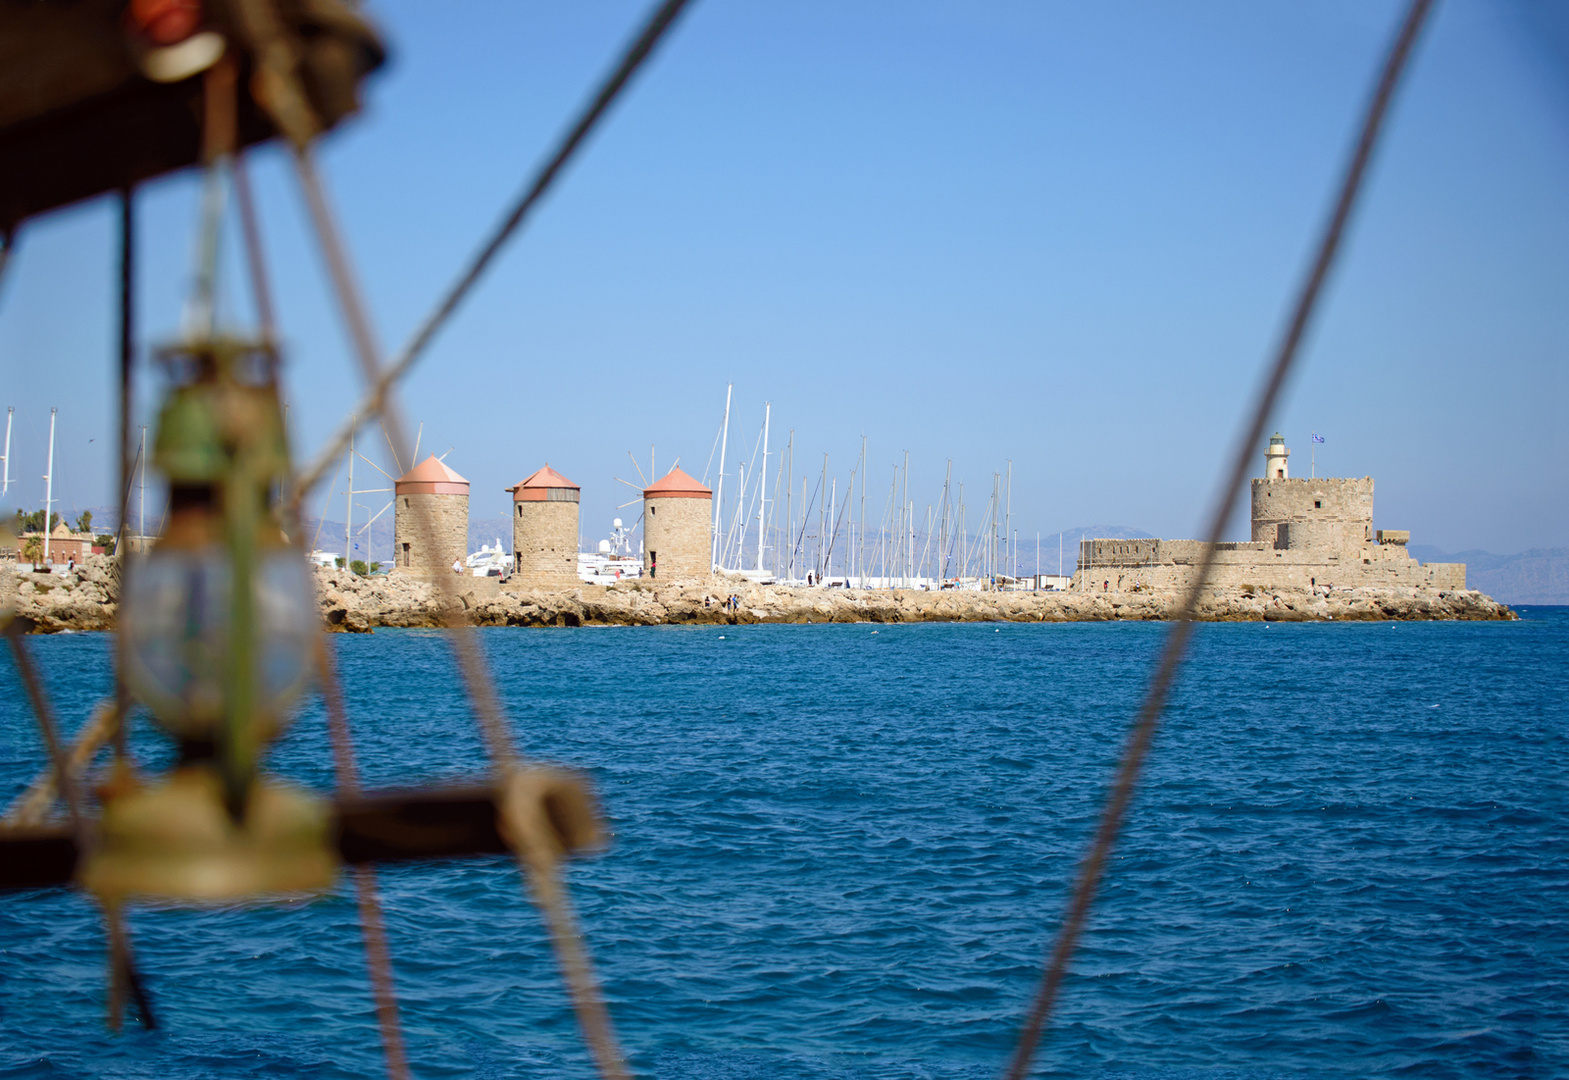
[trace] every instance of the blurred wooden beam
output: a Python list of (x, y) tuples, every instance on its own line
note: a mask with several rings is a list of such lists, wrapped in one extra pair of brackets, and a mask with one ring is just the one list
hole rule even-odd
[[(348, 865), (504, 854), (510, 851), (497, 829), (497, 807), (491, 790), (483, 787), (452, 788), (368, 793), (334, 803), (334, 826), (340, 857)], [(0, 829), (0, 890), (30, 889), (69, 885), (75, 877), (78, 847), (67, 826)]]

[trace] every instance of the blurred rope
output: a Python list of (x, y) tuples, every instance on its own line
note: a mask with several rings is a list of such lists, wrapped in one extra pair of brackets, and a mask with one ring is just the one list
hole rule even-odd
[(408, 372), (501, 250), (543, 197), (598, 123), (681, 14), (690, 0), (664, 0), (653, 12), (545, 164), (538, 171), (508, 213), (391, 365), (372, 382), (360, 404), (314, 459), (294, 480), (289, 498), (297, 507), (346, 447), (356, 429), (380, 417), (386, 408), (390, 388)]
[(1395, 90), (1434, 0), (1412, 0), (1372, 95), (1332, 213), (1322, 235), (1312, 267), (1299, 292), (1287, 329), (1268, 368), (1245, 430), (1237, 444), (1213, 509), (1202, 559), (1167, 639), (1127, 742), (1095, 834), (1080, 868), (1065, 916), (1005, 1074), (1008, 1080), (1023, 1080), (1028, 1071), (1094, 899), (1108, 857), (1127, 812), (1140, 773), (1193, 632), (1193, 624), (1231, 509), (1245, 482), (1248, 465), (1297, 358), (1303, 338), (1337, 254)]
[[(74, 783), (79, 782), (87, 766), (119, 726), (115, 702), (111, 700), (100, 703), (76, 739), (67, 757), (66, 767)], [(43, 771), (23, 793), (14, 801), (0, 820), (0, 827), (19, 828), (42, 825), (59, 794), (55, 770), (52, 766)]]
[[(689, 1), (666, 0), (653, 14), (591, 104), (506, 219), (424, 324), (397, 362), (383, 370), (367, 312), (307, 142), (297, 142), (294, 155), (296, 171), (368, 392), (368, 405), (358, 409), (305, 473), (293, 484), (284, 506), (285, 520), (296, 518), (303, 497), (342, 450), (358, 424), (374, 417), (382, 420), (396, 457), (407, 457), (406, 432), (389, 393), (394, 383), (409, 368), (519, 226)], [(615, 1080), (626, 1076), (624, 1061), (566, 897), (554, 875), (540, 875), (527, 865), (535, 901), (548, 925), (560, 967), (575, 1004), (582, 1030), (603, 1076)], [(448, 633), (487, 747), (498, 786), (519, 763), (482, 653), (462, 614), (463, 605), (454, 581), (440, 573), (435, 579), (452, 618)], [(415, 515), (415, 531), (427, 546), (435, 534), (427, 511), (422, 505)]]
[[(394, 1080), (409, 1080), (410, 1075), (401, 1027), (383, 916), (377, 893), (375, 870), (367, 865), (356, 865), (349, 870), (354, 881), (365, 950), (389, 1076)], [(340, 797), (357, 795), (359, 787), (350, 731), (336, 670), (324, 633), (316, 634), (316, 659), (327, 717)]]

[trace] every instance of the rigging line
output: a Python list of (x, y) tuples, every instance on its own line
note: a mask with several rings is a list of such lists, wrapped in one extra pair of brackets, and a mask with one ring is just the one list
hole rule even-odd
[(14, 228), (8, 228), (0, 231), (0, 286), (3, 286), (6, 272), (15, 249), (15, 233)]
[[(538, 874), (530, 874), (535, 901), (550, 929), (559, 967), (575, 1003), (579, 1025), (603, 1076), (610, 1080), (625, 1076), (621, 1055), (582, 941), (578, 940), (570, 906), (558, 881), (541, 882)], [(489, 752), (493, 777), (500, 785), (520, 764), (492, 679), (466, 614), (467, 609), (451, 577), (439, 572), (435, 578), (443, 603), (447, 633), (483, 739)], [(382, 371), (368, 317), (308, 146), (298, 146), (292, 155), (339, 305), (367, 385), (380, 385)], [(400, 414), (389, 399), (384, 399), (382, 420), (395, 447), (406, 446)], [(413, 514), (416, 535), (427, 550), (433, 549), (435, 532), (428, 508), (421, 502)], [(293, 504), (285, 503), (286, 520)], [(519, 863), (527, 861), (519, 851)]]
[[(335, 491), (338, 477), (341, 473), (343, 462), (349, 458), (346, 453), (339, 461), (338, 467), (334, 474), (329, 495), (329, 500)], [(312, 542), (312, 550), (319, 550), (319, 537), (325, 522), (325, 517), (318, 516), (318, 526)]]
[(7, 620), (3, 632), (10, 646), (16, 668), (30, 702), (53, 768), (55, 787), (66, 803), (69, 820), (79, 852), (88, 852), (90, 842), (77, 784), (66, 753), (59, 739), (53, 708), (22, 638), (22, 621), (13, 616)]
[[(560, 173), (679, 16), (690, 0), (664, 0), (652, 14), (554, 153), (536, 175), (514, 207), (389, 368), (370, 386), (363, 402), (353, 415), (367, 421), (381, 415), (390, 388), (406, 374), (504, 245), (554, 183)], [(340, 447), (348, 441), (349, 433), (341, 428), (317, 456), (310, 467), (295, 480), (293, 499), (296, 503), (316, 482)]]
[(1007, 1080), (1023, 1080), (1088, 915), (1107, 858), (1123, 820), (1165, 704), (1192, 635), (1197, 606), (1211, 572), (1227, 519), (1246, 478), (1247, 466), (1297, 358), (1303, 338), (1337, 254), (1393, 96), (1419, 34), (1433, 6), (1433, 0), (1412, 0), (1398, 35), (1388, 55), (1367, 110), (1331, 216), (1322, 235), (1310, 273), (1303, 284), (1286, 331), (1273, 359), (1215, 504), (1199, 569), (1186, 593), (1180, 615), (1167, 636), (1158, 665), (1125, 746), (1096, 834), (1080, 867), (1069, 906), (1006, 1073)]
[[(0, 828), (34, 827), (43, 824), (51, 806), (59, 795), (54, 770), (52, 766), (45, 768), (21, 795), (17, 797), (0, 818)], [(78, 781), (101, 748), (112, 736), (116, 722), (116, 703), (111, 699), (100, 703), (80, 732), (67, 756), (67, 765), (73, 778)]]
[(231, 175), (235, 191), (257, 317), (264, 341), (270, 346), (276, 343), (276, 323), (260, 230), (249, 180), (246, 154), (237, 151), (231, 159)]
[[(829, 559), (830, 559), (840, 533), (840, 529), (844, 523), (851, 500), (848, 496), (841, 505), (828, 542)], [(847, 490), (853, 490), (855, 475), (855, 470), (851, 470)], [(845, 576), (848, 580), (848, 571)]]
[(715, 454), (718, 450), (723, 430), (723, 423), (716, 430), (715, 438), (711, 446), (710, 456), (705, 465), (701, 480), (701, 484), (707, 485), (709, 481), (709, 476)]
[[(120, 551), (128, 513), (130, 487), (134, 465), (129, 452), (134, 365), (135, 234), (134, 203), (131, 187), (120, 191), (119, 342), (118, 460), (119, 478), (116, 552), (120, 554), (120, 595), (124, 595), (130, 572), (128, 553)], [(115, 691), (116, 717), (113, 739), (117, 760), (124, 761), (127, 752), (125, 722), (129, 715), (130, 697), (125, 677), (125, 645), (120, 635), (116, 635)], [(138, 461), (142, 452), (139, 446), (137, 453)]]
[[(14, 663), (30, 701), (53, 766), (55, 788), (65, 800), (71, 827), (78, 851), (83, 856), (90, 851), (91, 838), (80, 800), (80, 792), (70, 760), (60, 742), (52, 706), (23, 641), (21, 623), (14, 616), (6, 622), (3, 632), (12, 650)], [(149, 1031), (158, 1025), (134, 960), (120, 907), (106, 904), (104, 911), (110, 944), (111, 980), (110, 1024), (118, 1030), (124, 988), (129, 989), (138, 1007), (143, 1025)], [(90, 733), (83, 733), (84, 742)]]
[(817, 497), (821, 490), (822, 485), (820, 477), (819, 484), (815, 486), (810, 500), (803, 511), (800, 531), (792, 550), (792, 557), (800, 554), (802, 550), (809, 526), (809, 518), (811, 509), (816, 506)]
[[(349, 329), (355, 356), (367, 385), (375, 385), (382, 371), (368, 316), (318, 174), (309, 147), (297, 147), (294, 154), (296, 169), (345, 322)], [(497, 778), (513, 770), (518, 759), (485, 665), (460, 613), (466, 610), (449, 576), (440, 573), (434, 578), (446, 607), (454, 615), (448, 619), (448, 635)], [(437, 548), (428, 509), (422, 502), (414, 508), (414, 526), (418, 538), (427, 551)], [(395, 446), (407, 446), (400, 413), (390, 399), (386, 400), (383, 419)]]
[[(388, 1073), (391, 1080), (408, 1080), (410, 1076), (400, 1024), (383, 916), (377, 893), (375, 871), (370, 865), (357, 865), (351, 869), (356, 891), (358, 911)], [(316, 633), (316, 657), (340, 796), (352, 797), (360, 791), (351, 735), (335, 666), (323, 632)]]

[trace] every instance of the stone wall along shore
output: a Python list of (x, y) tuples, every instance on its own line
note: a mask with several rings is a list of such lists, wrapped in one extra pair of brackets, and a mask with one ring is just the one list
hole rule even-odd
[[(1175, 596), (1147, 591), (1086, 593), (862, 590), (760, 586), (740, 578), (716, 575), (705, 580), (669, 583), (631, 581), (609, 586), (504, 590), (497, 580), (454, 576), (460, 602), (472, 622), (484, 626), (555, 626), (862, 622), (866, 623), (991, 621), (1042, 622), (1171, 619), (1179, 601)], [(1517, 618), (1509, 608), (1476, 591), (1397, 587), (1319, 589), (1217, 589), (1206, 595), (1199, 614), (1206, 621), (1504, 620)], [(30, 620), (37, 632), (108, 630), (115, 625), (119, 581), (112, 558), (93, 555), (67, 576), (17, 572), (14, 562), (0, 563), (0, 605)], [(316, 578), (323, 620), (334, 631), (370, 631), (377, 627), (434, 627), (445, 623), (442, 593), (435, 582), (399, 575), (361, 578), (345, 570), (318, 568)], [(730, 595), (739, 598), (735, 611), (724, 605)]]
[[(1003, 621), (1046, 622), (1172, 619), (1180, 599), (1147, 591), (1121, 593), (920, 591), (760, 586), (738, 577), (715, 575), (706, 580), (665, 584), (639, 580), (608, 586), (581, 585), (570, 589), (503, 589), (495, 579), (456, 578), (458, 595), (470, 621), (481, 626), (550, 626), (862, 622), (866, 623)], [(1517, 618), (1509, 608), (1474, 590), (1381, 587), (1261, 591), (1253, 588), (1217, 589), (1205, 597), (1198, 614), (1205, 621), (1507, 620)], [(365, 631), (380, 627), (430, 627), (442, 624), (443, 600), (435, 584), (382, 577), (361, 579), (340, 570), (318, 572), (324, 618), (334, 630)], [(739, 601), (733, 610), (724, 603), (732, 595)]]

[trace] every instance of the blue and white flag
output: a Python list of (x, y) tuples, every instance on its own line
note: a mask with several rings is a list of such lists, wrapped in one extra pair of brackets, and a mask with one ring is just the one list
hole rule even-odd
[(1325, 442), (1324, 438), (1319, 436), (1315, 433), (1312, 433), (1311, 436), (1313, 443), (1323, 444)]

